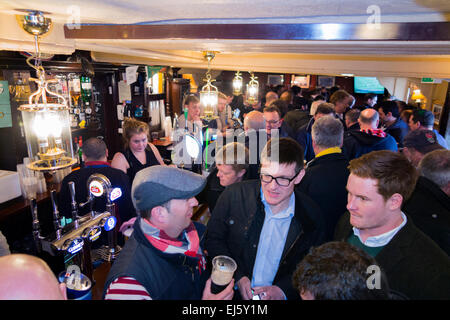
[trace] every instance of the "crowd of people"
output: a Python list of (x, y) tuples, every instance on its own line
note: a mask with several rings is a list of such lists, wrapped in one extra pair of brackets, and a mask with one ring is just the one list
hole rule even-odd
[[(155, 146), (149, 142), (149, 125), (133, 119), (126, 119), (123, 127), (124, 149), (113, 156), (110, 164), (107, 146), (101, 139), (91, 138), (82, 145), (85, 167), (68, 175), (62, 183), (60, 195), (61, 214), (70, 216), (68, 181), (75, 181), (80, 202), (86, 198), (87, 190), (82, 189), (93, 172), (102, 173), (125, 193), (118, 203), (118, 227), (133, 229), (129, 239), (122, 238), (123, 249), (113, 263), (105, 282), (103, 300), (162, 299), (250, 300), (257, 296), (264, 300), (329, 299), (338, 300), (383, 299), (450, 299), (450, 152), (444, 138), (434, 128), (433, 112), (369, 94), (365, 96), (362, 105), (356, 105), (356, 99), (345, 90), (320, 88), (304, 95), (298, 86), (288, 90), (270, 90), (257, 103), (249, 105), (229, 94), (221, 93), (213, 126), (221, 143), (215, 151), (215, 161), (207, 176), (166, 164)], [(4, 280), (0, 280), (0, 297), (7, 297), (6, 291), (14, 291), (13, 298), (35, 298), (19, 292), (23, 286), (12, 286), (13, 281), (24, 282), (22, 272), (36, 279), (36, 285), (42, 285), (42, 299), (62, 299), (66, 298), (44, 261), (24, 255), (6, 253), (0, 260)], [(212, 293), (211, 260), (220, 255), (231, 257), (237, 264), (233, 279), (220, 293)], [(184, 103), (187, 112), (178, 118), (180, 128), (196, 134), (205, 124), (198, 96), (188, 95)], [(191, 220), (198, 205), (206, 206), (208, 218), (205, 223)], [(243, 123), (239, 135), (235, 134), (235, 123)], [(37, 267), (28, 271), (27, 261)]]

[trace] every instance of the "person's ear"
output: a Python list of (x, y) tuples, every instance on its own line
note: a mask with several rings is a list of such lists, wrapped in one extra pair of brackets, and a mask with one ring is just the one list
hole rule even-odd
[(403, 196), (398, 193), (394, 193), (388, 200), (388, 207), (389, 209), (394, 211), (395, 210), (401, 209), (401, 208), (403, 201)]
[(294, 180), (294, 184), (296, 184), (300, 183), (300, 182), (304, 176), (305, 174), (305, 169), (304, 171), (303, 167), (297, 176)]
[(246, 172), (246, 169), (244, 169), (240, 170), (237, 174), (237, 175), (239, 178), (243, 177)]
[(158, 224), (164, 224), (167, 220), (167, 216), (168, 212), (166, 208), (162, 206), (157, 206), (151, 209), (151, 216), (153, 221)]
[(63, 282), (59, 284), (59, 289), (63, 298), (63, 300), (68, 300), (67, 295), (67, 288), (65, 283)]

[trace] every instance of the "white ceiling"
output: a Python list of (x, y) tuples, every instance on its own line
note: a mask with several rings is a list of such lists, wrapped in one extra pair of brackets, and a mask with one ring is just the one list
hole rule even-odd
[(341, 0), (337, 1), (327, 0), (255, 0), (251, 1), (223, 0), (167, 0), (163, 1), (121, 0), (51, 0), (1, 0), (0, 5), (0, 50), (33, 50), (33, 39), (20, 29), (14, 17), (22, 9), (41, 10), (55, 22), (50, 34), (42, 39), (41, 51), (70, 54), (76, 49), (91, 51), (93, 58), (99, 61), (169, 65), (193, 68), (206, 68), (206, 63), (202, 56), (202, 51), (211, 50), (218, 51), (211, 65), (214, 69), (234, 70), (238, 69), (265, 72), (309, 73), (326, 74), (354, 73), (359, 75), (402, 76), (412, 77), (429, 76), (450, 78), (450, 41), (328, 41), (282, 40), (164, 39), (142, 40), (90, 39), (65, 39), (63, 27), (66, 23), (120, 24), (224, 24), (247, 23), (251, 24), (288, 23), (366, 23), (379, 8), (381, 23), (424, 22), (439, 22), (450, 21), (450, 1), (446, 0)]
[(15, 13), (14, 9), (31, 9), (49, 12), (51, 17), (60, 21), (65, 21), (70, 17), (70, 13), (79, 10), (82, 23), (166, 23), (314, 23), (345, 23), (354, 22), (365, 23), (368, 16), (367, 9), (374, 5), (380, 7), (382, 22), (390, 22), (445, 21), (444, 13), (450, 13), (450, 4), (448, 0), (345, 0), (334, 1), (330, 0), (254, 0), (250, 1), (246, 0), (168, 0), (162, 1), (120, 0), (3, 0), (0, 4), (0, 10), (4, 12)]

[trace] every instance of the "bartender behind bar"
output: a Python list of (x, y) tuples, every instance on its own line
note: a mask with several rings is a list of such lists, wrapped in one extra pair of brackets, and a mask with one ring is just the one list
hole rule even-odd
[[(97, 173), (105, 175), (110, 181), (113, 187), (121, 188), (122, 196), (115, 201), (118, 209), (116, 216), (118, 220), (118, 228), (124, 222), (136, 216), (135, 210), (132, 204), (130, 193), (131, 189), (128, 176), (120, 170), (111, 167), (107, 160), (108, 154), (108, 150), (104, 141), (98, 138), (89, 138), (83, 146), (83, 152), (82, 156), (85, 163), (85, 167), (72, 172), (63, 179), (59, 196), (59, 209), (61, 215), (67, 218), (71, 218), (71, 198), (68, 183), (72, 181), (75, 183), (76, 199), (77, 203), (82, 203), (87, 201), (89, 193), (87, 183), (88, 179), (92, 174)], [(106, 197), (95, 198), (94, 207), (94, 211), (101, 212), (105, 211), (106, 207)], [(89, 205), (79, 209), (80, 216), (88, 213), (90, 209)]]

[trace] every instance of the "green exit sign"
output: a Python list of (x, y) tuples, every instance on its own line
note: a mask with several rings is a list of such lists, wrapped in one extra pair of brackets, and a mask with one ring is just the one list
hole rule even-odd
[(425, 77), (421, 79), (421, 83), (441, 83), (442, 81), (442, 79), (429, 78), (425, 78)]

